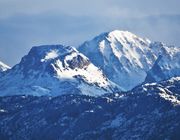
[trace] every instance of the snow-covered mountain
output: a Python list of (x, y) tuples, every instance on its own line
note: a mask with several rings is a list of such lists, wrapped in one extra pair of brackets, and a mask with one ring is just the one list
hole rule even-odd
[[(161, 55), (167, 55), (165, 60), (164, 65), (166, 65), (166, 60), (169, 65), (177, 65), (173, 63), (174, 59), (179, 64), (176, 66), (172, 66), (176, 68), (176, 73), (180, 68), (179, 62), (179, 57), (173, 57), (172, 61), (169, 53), (171, 53), (171, 49), (174, 50), (174, 54), (178, 50), (172, 47), (170, 48), (164, 44), (159, 42), (152, 42), (148, 39), (141, 38), (127, 31), (114, 30), (114, 31), (101, 34), (93, 39), (84, 43), (78, 47), (79, 51), (85, 55), (98, 67), (100, 67), (108, 78), (120, 86), (125, 90), (129, 90), (133, 88), (143, 82), (147, 76), (147, 72), (154, 66), (155, 62), (159, 57)], [(178, 76), (174, 72), (171, 76)], [(169, 67), (170, 70), (173, 67)]]
[(54, 96), (69, 93), (94, 95), (103, 95), (101, 94), (112, 92), (118, 89), (117, 86), (108, 80), (99, 69), (90, 62), (89, 59), (72, 47), (59, 45), (49, 45), (43, 46), (33, 47), (27, 55), (23, 57), (20, 63), (15, 66), (4, 75), (0, 80), (0, 96), (7, 95), (17, 95), (21, 94), (38, 95), (38, 96), (45, 95), (50, 95)]
[(146, 78), (145, 83), (150, 82), (158, 82), (163, 80), (168, 79), (172, 77), (180, 76), (180, 48), (178, 47), (167, 47), (166, 49), (165, 47), (163, 54), (159, 55), (159, 56), (152, 68), (149, 71)]
[(10, 69), (10, 67), (2, 62), (0, 60), (0, 72), (3, 72), (9, 69)]

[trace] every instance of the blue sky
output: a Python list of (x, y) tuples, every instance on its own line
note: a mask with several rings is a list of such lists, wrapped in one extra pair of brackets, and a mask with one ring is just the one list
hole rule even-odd
[(93, 37), (103, 32), (110, 31), (115, 29), (124, 30), (128, 30), (140, 36), (148, 38), (155, 41), (162, 41), (168, 44), (180, 46), (180, 7), (179, 9), (180, 1), (178, 0), (107, 0), (75, 0), (77, 1), (69, 0), (32, 0), (28, 1), (22, 0), (0, 0), (0, 60), (12, 66), (20, 61), (21, 57), (28, 53), (29, 49), (34, 46), (45, 44), (63, 44), (77, 46), (87, 40), (89, 40)]

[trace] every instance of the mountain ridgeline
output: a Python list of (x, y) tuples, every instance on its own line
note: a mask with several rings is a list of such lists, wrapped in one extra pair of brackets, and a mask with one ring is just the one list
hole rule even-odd
[(28, 54), (23, 57), (20, 62), (11, 68), (0, 62), (0, 140), (97, 140), (179, 140), (180, 136), (180, 54), (180, 47), (168, 46), (160, 42), (153, 42), (148, 39), (141, 38), (129, 32), (116, 30), (114, 31), (101, 34), (93, 39), (85, 42), (76, 48), (70, 46), (56, 45), (46, 45), (33, 47)]
[(132, 89), (142, 83), (155, 82), (168, 79), (172, 77), (180, 76), (180, 48), (172, 46), (168, 46), (160, 42), (153, 42), (148, 39), (141, 38), (127, 31), (120, 31), (117, 30), (101, 34), (93, 39), (82, 44), (76, 49), (70, 46), (56, 45), (48, 45), (33, 47), (27, 55), (22, 58), (21, 62), (8, 71), (9, 67), (2, 63), (1, 66), (1, 71), (6, 72), (1, 76), (0, 83), (0, 96), (11, 95), (19, 95), (24, 94), (41, 96), (46, 95), (56, 96), (68, 93), (83, 94), (85, 95), (96, 96), (119, 91), (127, 91)]

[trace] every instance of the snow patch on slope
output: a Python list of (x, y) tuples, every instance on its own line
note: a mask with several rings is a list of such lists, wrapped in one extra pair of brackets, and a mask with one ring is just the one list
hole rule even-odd
[(175, 105), (180, 105), (180, 100), (178, 100), (178, 98), (176, 96), (172, 95), (166, 93), (167, 89), (166, 88), (166, 92), (165, 89), (159, 87), (158, 89), (161, 91), (159, 94), (163, 99), (164, 97), (164, 99), (169, 101)]
[(5, 64), (4, 63), (0, 61), (0, 72), (3, 72), (9, 69), (11, 68)]
[(58, 50), (51, 50), (51, 51), (47, 53), (44, 59), (41, 59), (41, 62), (43, 62), (50, 59), (54, 59), (58, 57), (59, 55)]

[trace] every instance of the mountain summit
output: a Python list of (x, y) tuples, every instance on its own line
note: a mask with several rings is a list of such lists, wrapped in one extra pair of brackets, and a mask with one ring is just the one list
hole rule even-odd
[(97, 36), (91, 40), (86, 42), (79, 46), (78, 50), (89, 58), (96, 66), (101, 68), (105, 74), (109, 79), (117, 84), (126, 90), (130, 90), (136, 86), (142, 83), (146, 79), (147, 75), (147, 73), (153, 66), (158, 57), (165, 52), (168, 52), (169, 48), (165, 44), (158, 42), (152, 42), (148, 39), (143, 38), (139, 37), (138, 36), (127, 31), (123, 31), (115, 30), (114, 31), (101, 34)]
[(0, 87), (1, 95), (7, 95), (28, 94), (41, 96), (42, 95), (50, 95), (54, 96), (63, 94), (68, 93), (76, 93), (91, 95), (101, 95), (105, 93), (113, 92), (117, 86), (108, 80), (98, 68), (91, 63), (87, 57), (80, 53), (74, 48), (69, 46), (55, 45), (48, 45), (44, 46), (33, 47), (27, 55), (23, 57), (20, 63), (15, 66), (5, 75), (0, 79)]

